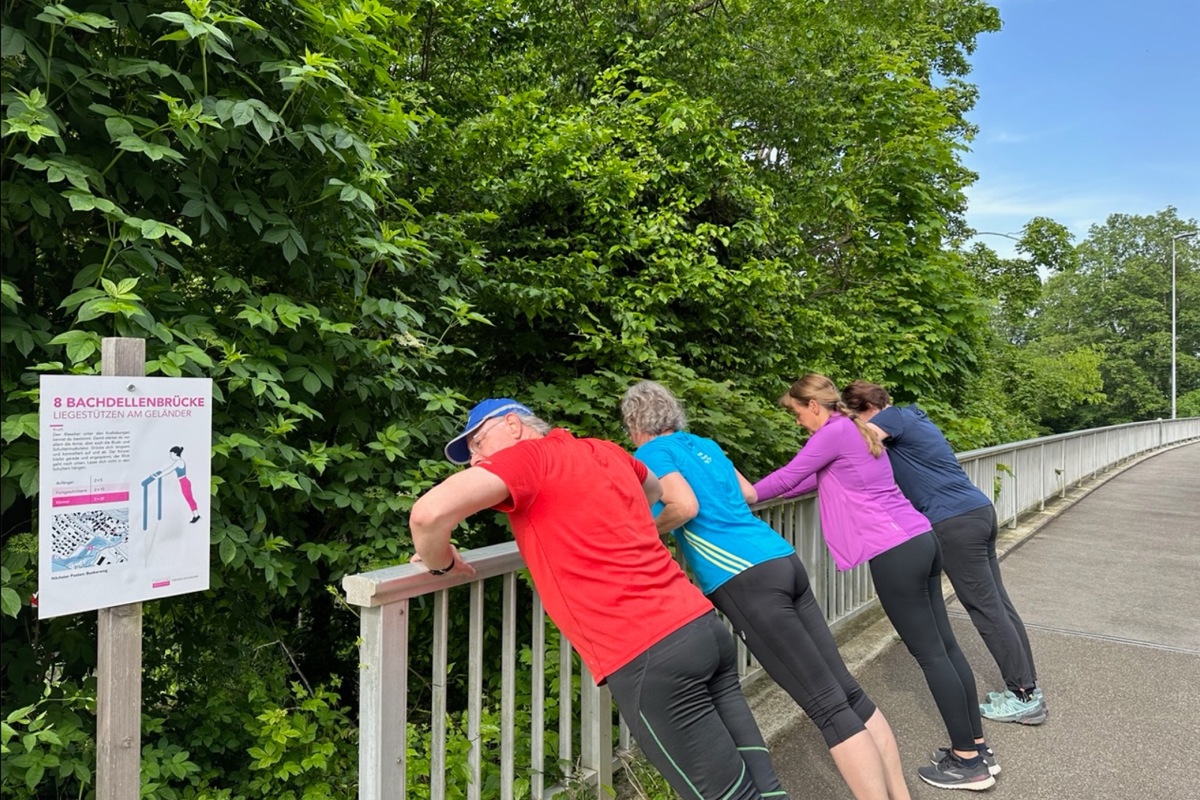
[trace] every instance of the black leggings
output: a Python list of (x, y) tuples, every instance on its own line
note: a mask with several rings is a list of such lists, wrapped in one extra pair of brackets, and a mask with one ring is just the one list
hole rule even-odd
[(1036, 685), (1036, 671), (1025, 627), (1002, 582), (996, 551), (998, 528), (995, 510), (991, 504), (934, 524), (933, 529), (943, 552), (945, 573), (949, 578), (959, 600), (967, 611), (998, 667), (1009, 690), (1028, 690)]
[(734, 626), (735, 630), (774, 681), (788, 692), (820, 730), (828, 746), (832, 747), (865, 730), (864, 723), (876, 712), (876, 707), (846, 668), (810, 586), (809, 579), (798, 557), (793, 554), (762, 563), (744, 571), (714, 590), (709, 597)]
[(753, 800), (757, 798), (787, 798), (771, 763), (765, 744), (740, 687), (736, 664), (736, 645), (724, 625), (713, 611), (673, 632), (607, 678), (612, 695), (645, 756), (684, 800)]
[(921, 668), (949, 735), (952, 748), (974, 752), (976, 738), (982, 738), (982, 727), (973, 673), (954, 636), (947, 616), (941, 585), (942, 554), (932, 531), (913, 538), (871, 559), (870, 570), (881, 605), (902, 640)]

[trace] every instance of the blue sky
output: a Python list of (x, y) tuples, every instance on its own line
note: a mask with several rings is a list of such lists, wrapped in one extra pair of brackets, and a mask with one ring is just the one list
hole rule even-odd
[[(980, 177), (968, 191), (967, 222), (975, 230), (1017, 234), (1031, 217), (1048, 216), (1066, 225), (1081, 242), (1092, 224), (1101, 224), (1112, 213), (1153, 214), (1173, 204), (1184, 219), (1200, 217), (1200, 0), (993, 0), (1005, 24), (1000, 32), (981, 36), (967, 79), (979, 87), (980, 97), (969, 118), (980, 130), (962, 161)], [(1004, 256), (1014, 255), (1013, 242), (994, 235), (979, 239)]]

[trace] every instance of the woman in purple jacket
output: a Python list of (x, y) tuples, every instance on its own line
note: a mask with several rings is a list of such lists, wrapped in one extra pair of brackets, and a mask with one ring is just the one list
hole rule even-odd
[(980, 790), (993, 786), (999, 767), (984, 740), (973, 674), (953, 635), (946, 612), (941, 585), (942, 556), (929, 522), (899, 491), (879, 440), (843, 403), (835, 385), (825, 376), (810, 373), (794, 383), (780, 401), (812, 435), (795, 459), (753, 485), (759, 501), (817, 491), (824, 538), (839, 570), (844, 571), (867, 561), (882, 608), (922, 670), (951, 740), (935, 765), (918, 768), (919, 778), (941, 788)]

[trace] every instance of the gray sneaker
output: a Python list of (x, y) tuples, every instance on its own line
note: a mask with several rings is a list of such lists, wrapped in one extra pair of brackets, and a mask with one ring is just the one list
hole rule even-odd
[[(984, 749), (977, 752), (983, 757), (984, 763), (988, 768), (989, 773), (993, 776), (998, 776), (1001, 772), (1001, 766), (999, 765), (994, 752), (989, 746)], [(951, 752), (951, 748), (947, 747), (942, 747), (934, 751), (930, 757), (931, 764), (938, 764)]]
[(968, 767), (952, 754), (948, 754), (935, 765), (917, 768), (919, 777), (928, 784), (940, 788), (979, 791), (985, 790), (995, 785), (996, 780), (990, 772), (988, 767), (982, 760), (974, 766)]

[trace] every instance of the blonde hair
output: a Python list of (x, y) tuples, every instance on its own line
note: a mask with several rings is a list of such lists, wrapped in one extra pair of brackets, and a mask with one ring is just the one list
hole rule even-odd
[(856, 413), (845, 404), (835, 384), (826, 376), (814, 373), (809, 373), (793, 383), (779, 401), (784, 407), (789, 407), (793, 404), (803, 405), (815, 400), (818, 404), (833, 412), (841, 413), (853, 421), (866, 442), (872, 456), (879, 457), (883, 451), (883, 446), (878, 437), (866, 424), (859, 420)]

